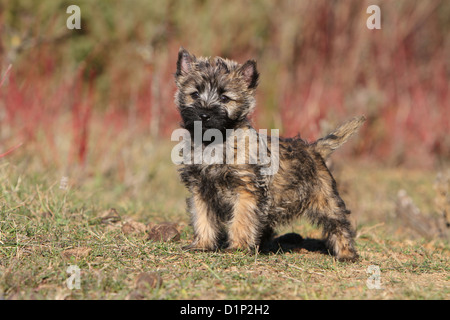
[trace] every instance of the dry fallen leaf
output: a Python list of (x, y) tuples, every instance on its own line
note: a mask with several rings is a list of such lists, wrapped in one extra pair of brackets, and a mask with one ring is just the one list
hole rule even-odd
[(77, 247), (79, 248), (68, 249), (63, 251), (62, 253), (62, 257), (66, 259), (71, 259), (69, 258), (73, 257), (77, 260), (85, 258), (91, 253), (92, 249), (87, 247)]
[(107, 224), (111, 224), (119, 222), (122, 219), (115, 208), (111, 208), (111, 209), (104, 211), (100, 216), (101, 223)]
[(138, 275), (135, 280), (135, 286), (134, 288), (127, 297), (128, 300), (141, 300), (145, 298), (145, 293), (152, 289), (159, 288), (162, 284), (162, 279), (158, 273), (154, 272), (145, 272)]
[(145, 233), (146, 229), (146, 226), (142, 223), (131, 220), (126, 222), (125, 222), (122, 227), (122, 232), (126, 235), (135, 235), (141, 233)]
[(159, 288), (162, 284), (162, 280), (159, 274), (155, 272), (144, 272), (146, 273), (141, 273), (136, 277), (135, 284), (135, 288), (139, 290), (146, 290), (149, 288)]
[(165, 242), (174, 241), (180, 241), (180, 233), (177, 228), (177, 225), (172, 223), (164, 223), (162, 224), (149, 226), (148, 235), (148, 240), (155, 241), (161, 241)]

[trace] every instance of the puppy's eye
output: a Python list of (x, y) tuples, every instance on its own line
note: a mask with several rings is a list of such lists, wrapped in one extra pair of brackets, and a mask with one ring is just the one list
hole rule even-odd
[(200, 98), (200, 96), (198, 92), (195, 92), (190, 95), (193, 100), (196, 100)]
[(221, 102), (224, 103), (228, 103), (231, 99), (225, 95), (221, 95), (220, 98)]

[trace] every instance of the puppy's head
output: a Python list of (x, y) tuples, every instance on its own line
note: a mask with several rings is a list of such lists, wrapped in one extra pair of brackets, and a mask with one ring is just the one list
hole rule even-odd
[(182, 126), (189, 131), (193, 131), (195, 121), (201, 121), (203, 130), (212, 129), (222, 130), (239, 128), (241, 124), (245, 122), (247, 117), (255, 107), (255, 90), (257, 86), (259, 75), (256, 68), (256, 61), (250, 60), (241, 65), (236, 62), (218, 57), (214, 58), (197, 58), (181, 47), (179, 52), (175, 77), (178, 90), (176, 94), (176, 103), (183, 121)]

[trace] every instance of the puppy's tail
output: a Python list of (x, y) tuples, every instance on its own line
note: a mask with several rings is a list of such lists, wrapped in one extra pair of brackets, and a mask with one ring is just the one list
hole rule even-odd
[(366, 120), (364, 116), (359, 116), (361, 117), (356, 117), (346, 122), (340, 126), (334, 131), (325, 137), (318, 140), (312, 145), (318, 153), (326, 160), (334, 151), (340, 147), (354, 134), (355, 134), (365, 121)]

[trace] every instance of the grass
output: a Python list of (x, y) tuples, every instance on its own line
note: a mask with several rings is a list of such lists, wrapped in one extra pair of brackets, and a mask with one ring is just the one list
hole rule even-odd
[[(391, 216), (397, 188), (407, 187), (411, 196), (426, 213), (432, 210), (432, 192), (422, 192), (432, 187), (433, 177), (430, 171), (411, 171), (376, 167), (361, 163), (335, 165), (335, 173), (343, 191), (343, 195), (358, 225), (357, 247), (362, 258), (356, 263), (339, 263), (329, 255), (304, 249), (265, 255), (236, 252), (189, 253), (181, 250), (193, 237), (184, 205), (185, 190), (178, 180), (175, 166), (169, 161), (163, 161), (172, 147), (160, 143), (148, 148), (144, 147), (124, 151), (134, 155), (141, 149), (142, 157), (132, 157), (130, 178), (116, 170), (101, 171), (99, 167), (71, 172), (67, 190), (60, 189), (60, 176), (58, 170), (44, 169), (28, 157), (20, 157), (28, 152), (24, 149), (16, 154), (14, 164), (3, 159), (0, 163), (0, 298), (9, 299), (126, 299), (135, 297), (137, 277), (142, 273), (156, 272), (162, 280), (162, 285), (141, 290), (139, 298), (154, 299), (449, 299), (449, 241), (415, 237)], [(122, 233), (121, 223), (130, 219), (145, 223), (177, 222), (182, 233), (180, 242), (157, 242), (147, 241), (144, 233), (132, 235)], [(320, 239), (320, 231), (306, 223), (300, 221), (279, 230), (281, 234), (295, 232), (306, 238)], [(370, 290), (365, 282), (370, 275), (366, 271), (370, 265), (379, 266), (381, 273), (381, 290)], [(80, 267), (81, 289), (69, 290), (65, 282), (71, 275), (65, 271), (71, 264)], [(103, 211), (115, 207), (123, 220), (116, 223), (103, 223), (100, 218)], [(67, 254), (72, 248), (79, 254)]]
[[(399, 189), (404, 189), (424, 215), (437, 217), (433, 183), (439, 166), (448, 161), (450, 123), (448, 113), (448, 53), (449, 5), (446, 1), (382, 3), (382, 30), (370, 32), (366, 27), (366, 4), (356, 0), (343, 2), (271, 1), (134, 1), (133, 7), (122, 1), (79, 1), (82, 12), (82, 31), (70, 31), (65, 28), (69, 1), (0, 1), (0, 102), (0, 299), (122, 299), (133, 298), (162, 299), (449, 299), (449, 241), (438, 237), (424, 239), (408, 228), (394, 213)], [(186, 193), (170, 159), (171, 146), (164, 142), (180, 120), (173, 102), (174, 91), (173, 74), (180, 45), (199, 55), (219, 55), (238, 60), (257, 59), (261, 76), (257, 111), (253, 117), (257, 128), (277, 128), (286, 136), (301, 132), (302, 137), (313, 140), (337, 122), (364, 113), (369, 120), (357, 138), (341, 154), (343, 161), (333, 163), (333, 172), (358, 232), (357, 246), (362, 259), (355, 264), (339, 263), (326, 254), (305, 249), (267, 255), (242, 253), (186, 253), (180, 249), (193, 238), (185, 208)], [(125, 234), (120, 225), (129, 220), (145, 223), (177, 222), (182, 237), (179, 242), (150, 242), (143, 233)], [(294, 232), (306, 238), (320, 239), (320, 230), (300, 221), (278, 231), (282, 234)], [(370, 290), (366, 284), (368, 266), (380, 266), (382, 290)], [(80, 267), (81, 289), (69, 290), (66, 284), (71, 264)], [(140, 274), (156, 272), (163, 285), (139, 288)], [(116, 223), (102, 223), (102, 213), (114, 207), (123, 219)], [(351, 155), (373, 161), (364, 163), (348, 162)], [(60, 188), (67, 178), (67, 188)]]

